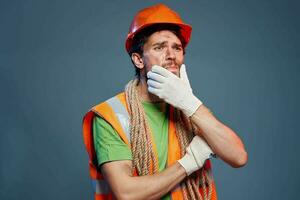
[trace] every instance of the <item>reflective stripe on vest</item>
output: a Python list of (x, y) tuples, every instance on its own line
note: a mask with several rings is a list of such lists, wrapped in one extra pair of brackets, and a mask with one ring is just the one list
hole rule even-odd
[[(128, 113), (118, 98), (114, 97), (113, 97), (106, 101), (110, 106), (115, 113), (124, 131), (129, 142), (130, 142), (130, 136), (129, 121), (129, 117)], [(95, 193), (98, 194), (107, 194), (111, 193), (111, 190), (107, 182), (103, 179), (99, 180), (100, 179), (92, 179), (92, 183), (94, 190)]]
[(107, 99), (107, 103), (111, 106), (117, 117), (126, 135), (129, 142), (130, 144), (130, 126), (129, 128), (130, 120), (128, 113), (120, 101), (117, 97), (113, 97), (108, 100)]

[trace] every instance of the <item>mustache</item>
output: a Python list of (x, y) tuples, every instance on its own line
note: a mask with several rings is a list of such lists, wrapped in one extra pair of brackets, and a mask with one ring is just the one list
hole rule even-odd
[(179, 64), (175, 61), (170, 62), (164, 63), (161, 65), (163, 68), (166, 68), (171, 65), (174, 65), (179, 68)]

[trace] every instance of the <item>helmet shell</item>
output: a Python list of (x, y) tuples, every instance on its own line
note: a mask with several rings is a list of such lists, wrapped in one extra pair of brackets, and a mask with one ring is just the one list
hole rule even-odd
[(180, 16), (174, 11), (170, 9), (170, 8), (163, 4), (158, 4), (153, 6), (145, 8), (139, 11), (134, 18), (130, 26), (129, 30), (125, 44), (125, 47), (128, 53), (129, 53), (132, 46), (133, 40), (136, 35), (143, 29), (152, 25), (159, 24), (172, 24), (178, 26), (180, 29), (180, 33), (185, 43), (184, 49), (186, 47), (190, 39), (192, 28), (189, 24), (184, 23)]

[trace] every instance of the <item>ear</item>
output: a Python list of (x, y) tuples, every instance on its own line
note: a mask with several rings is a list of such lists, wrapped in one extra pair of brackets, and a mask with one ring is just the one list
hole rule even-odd
[(144, 68), (144, 63), (142, 58), (140, 54), (136, 53), (132, 53), (131, 58), (133, 62), (137, 68), (142, 69)]

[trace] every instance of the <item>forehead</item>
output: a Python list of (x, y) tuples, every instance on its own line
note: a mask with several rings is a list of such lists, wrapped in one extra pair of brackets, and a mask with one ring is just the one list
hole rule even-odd
[(154, 33), (150, 35), (146, 43), (148, 43), (150, 45), (152, 44), (165, 42), (174, 43), (181, 45), (181, 41), (180, 40), (177, 36), (176, 34), (171, 31), (167, 30), (162, 30), (160, 31), (154, 32)]

